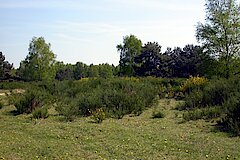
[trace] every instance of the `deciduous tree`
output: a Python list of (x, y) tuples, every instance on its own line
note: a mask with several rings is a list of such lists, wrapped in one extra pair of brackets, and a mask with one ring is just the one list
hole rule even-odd
[(202, 42), (205, 48), (208, 53), (216, 58), (220, 63), (220, 71), (222, 71), (222, 75), (227, 78), (236, 73), (239, 72), (239, 66), (240, 44), (240, 7), (235, 0), (206, 0), (206, 19), (205, 24), (199, 23), (197, 29), (196, 36), (199, 42)]
[(137, 36), (131, 35), (129, 36), (125, 36), (123, 39), (123, 44), (121, 44), (117, 45), (117, 49), (120, 53), (120, 59), (119, 63), (120, 67), (120, 75), (123, 76), (133, 76), (134, 74), (134, 67), (133, 69), (134, 63), (134, 58), (141, 53), (142, 45), (142, 44), (141, 40), (136, 37)]
[(51, 51), (50, 47), (51, 47), (50, 43), (46, 43), (44, 38), (42, 37), (36, 38), (38, 37), (33, 37), (29, 45), (29, 52), (27, 56), (24, 61), (21, 62), (19, 70), (21, 74), (22, 77), (26, 80), (31, 81), (35, 81), (50, 80), (55, 78), (56, 72), (54, 67), (56, 55)]

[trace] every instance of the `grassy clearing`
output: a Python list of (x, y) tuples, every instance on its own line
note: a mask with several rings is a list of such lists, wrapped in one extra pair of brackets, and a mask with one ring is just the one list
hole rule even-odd
[[(217, 159), (240, 159), (240, 139), (237, 137), (230, 137), (225, 133), (214, 131), (214, 123), (206, 122), (201, 120), (182, 123), (182, 112), (173, 110), (177, 102), (174, 100), (160, 100), (159, 105), (155, 108), (150, 108), (138, 117), (125, 116), (124, 118), (119, 120), (115, 119), (109, 119), (105, 120), (100, 124), (92, 123), (92, 118), (78, 118), (73, 122), (69, 123), (62, 121), (63, 117), (58, 116), (52, 107), (49, 111), (50, 115), (49, 118), (42, 120), (31, 120), (31, 115), (26, 115), (12, 116), (11, 111), (15, 109), (13, 106), (4, 106), (0, 111), (0, 159), (79, 159), (171, 159), (177, 159), (181, 160), (188, 159)], [(164, 111), (165, 117), (160, 119), (152, 119), (152, 112), (157, 109)], [(4, 100), (4, 96), (0, 96), (0, 100)]]

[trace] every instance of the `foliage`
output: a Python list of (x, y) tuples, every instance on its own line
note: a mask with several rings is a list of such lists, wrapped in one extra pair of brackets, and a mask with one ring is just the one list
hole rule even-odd
[(123, 39), (123, 44), (121, 44), (117, 45), (117, 49), (120, 53), (120, 59), (119, 63), (120, 67), (120, 73), (118, 73), (122, 76), (133, 76), (134, 74), (134, 58), (141, 53), (142, 48), (142, 44), (141, 40), (136, 37), (137, 36), (131, 35), (129, 36), (125, 36)]
[(99, 70), (97, 65), (90, 64), (90, 65), (87, 71), (87, 77), (99, 77)]
[(91, 112), (92, 114), (92, 118), (94, 121), (94, 122), (98, 123), (102, 123), (103, 119), (104, 121), (106, 117), (106, 115), (103, 109), (101, 108), (98, 109), (98, 107), (95, 111)]
[(194, 108), (202, 108), (210, 106), (222, 106), (230, 97), (234, 96), (239, 92), (240, 86), (239, 81), (238, 83), (238, 78), (234, 79), (229, 79), (231, 80), (223, 79), (213, 79), (203, 85), (202, 87), (198, 88), (194, 88), (187, 94), (185, 99), (186, 103), (185, 104), (185, 108), (189, 108), (187, 109)]
[(197, 38), (199, 42), (202, 42), (208, 54), (213, 56), (218, 59), (219, 63), (219, 69), (220, 75), (226, 78), (239, 72), (239, 61), (240, 39), (240, 7), (235, 0), (206, 0), (206, 24), (199, 23), (197, 27)]
[(109, 78), (113, 77), (113, 72), (114, 68), (113, 64), (112, 66), (106, 63), (107, 64), (101, 64), (98, 66), (99, 70), (99, 76), (103, 78)]
[(224, 105), (228, 110), (226, 113), (226, 115), (222, 120), (220, 123), (224, 128), (224, 129), (233, 133), (234, 134), (239, 136), (240, 134), (240, 94), (238, 93), (239, 94), (235, 96), (230, 98)]
[(20, 67), (18, 71), (19, 76), (28, 81), (34, 81), (49, 80), (53, 80), (56, 74), (54, 66), (56, 57), (54, 53), (50, 50), (51, 45), (46, 43), (43, 37), (33, 37), (32, 40), (29, 45), (29, 53), (25, 59), (25, 60), (21, 62)]
[(48, 111), (49, 110), (45, 107), (40, 107), (42, 108), (36, 108), (32, 113), (33, 118), (38, 119), (44, 119), (48, 117), (49, 116)]
[(79, 80), (79, 79), (87, 77), (87, 75), (88, 65), (85, 64), (81, 62), (77, 62), (74, 66), (74, 72), (73, 70), (74, 78), (75, 80)]
[(160, 61), (161, 51), (161, 47), (157, 42), (151, 43), (153, 42), (148, 42), (148, 43), (143, 46), (145, 47), (142, 47), (142, 51), (140, 55), (137, 55), (134, 59), (135, 64), (136, 62), (136, 66), (134, 66), (135, 74), (138, 76), (152, 76), (157, 75), (158, 71), (159, 73), (161, 63)]
[[(68, 114), (72, 114), (76, 116), (89, 116), (92, 114), (91, 111), (94, 111), (100, 108), (104, 108), (104, 111), (107, 117), (121, 118), (127, 114), (133, 114), (140, 115), (144, 109), (152, 104), (154, 99), (160, 91), (160, 86), (155, 86), (150, 83), (152, 82), (144, 81), (140, 80), (136, 78), (114, 78), (110, 79), (94, 78), (85, 78), (75, 82), (62, 82), (56, 85), (57, 94), (54, 96), (58, 97), (57, 104), (57, 109), (60, 113), (64, 115)], [(66, 109), (66, 107), (70, 108), (72, 109)]]
[(198, 88), (203, 86), (208, 80), (206, 78), (197, 76), (193, 77), (195, 76), (190, 76), (183, 84), (180, 88), (181, 91), (184, 92), (190, 93), (190, 90), (191, 92), (194, 88)]
[(216, 107), (210, 107), (199, 109), (199, 108), (185, 112), (183, 115), (184, 120), (188, 121), (190, 120), (207, 119), (219, 118), (222, 115), (223, 111), (222, 107), (218, 106), (214, 106)]
[(220, 124), (224, 129), (232, 132), (238, 135), (240, 134), (240, 126), (239, 121), (240, 117), (239, 113), (240, 95), (240, 82), (239, 78), (235, 77), (236, 78), (224, 79), (213, 79), (204, 84), (202, 88), (195, 88), (186, 95), (185, 102), (183, 105), (178, 107), (178, 109), (186, 109), (189, 111), (184, 114), (183, 118), (186, 120), (206, 119), (217, 118), (221, 119)]
[(79, 112), (76, 106), (76, 102), (72, 100), (69, 98), (62, 98), (60, 102), (60, 100), (58, 101), (57, 102), (56, 110), (58, 111), (60, 115), (64, 116), (64, 120), (67, 121), (71, 122), (74, 121)]
[(136, 56), (134, 60), (135, 64), (134, 69), (136, 76), (145, 76), (168, 77), (183, 77), (185, 78), (191, 75), (195, 76), (199, 75), (212, 76), (214, 73), (213, 69), (216, 64), (215, 60), (208, 55), (204, 52), (202, 47), (198, 46), (191, 45), (187, 45), (183, 48), (177, 47), (174, 49), (169, 48), (163, 53), (161, 53), (161, 46), (157, 43), (148, 42), (142, 49), (141, 55)]
[(153, 111), (152, 115), (152, 119), (153, 117), (154, 119), (157, 118), (164, 118), (165, 116), (165, 115), (162, 111), (158, 111), (158, 112)]
[(13, 69), (13, 64), (10, 64), (7, 60), (6, 62), (5, 57), (1, 51), (0, 53), (0, 80), (9, 79), (11, 74), (11, 70)]
[(55, 66), (56, 66), (56, 74), (55, 79), (58, 80), (62, 81), (65, 80), (80, 80), (81, 78), (94, 77), (110, 78), (113, 77), (113, 73), (115, 68), (113, 65), (106, 64), (92, 65), (94, 64), (89, 65), (89, 66), (81, 62), (77, 62), (75, 65), (69, 64), (65, 64), (62, 62), (57, 62)]
[(18, 82), (9, 82), (11, 83), (7, 82), (1, 82), (0, 85), (0, 89), (12, 90), (13, 89), (24, 89), (28, 88), (34, 84), (32, 83)]
[(31, 88), (27, 89), (24, 93), (13, 93), (10, 98), (10, 103), (14, 105), (16, 107), (17, 111), (19, 114), (26, 113), (30, 113), (36, 109), (37, 108), (41, 107), (45, 104), (47, 103), (50, 98), (50, 96), (46, 91), (41, 88), (37, 87), (33, 87), (35, 88)]
[(66, 65), (62, 62), (57, 62), (55, 65), (56, 70), (56, 74), (55, 79), (58, 80), (62, 81), (63, 80), (73, 80), (74, 78), (74, 66), (70, 64), (66, 64)]
[(202, 76), (211, 74), (211, 72), (207, 70), (210, 68), (212, 70), (214, 62), (214, 58), (213, 60), (209, 55), (207, 55), (203, 52), (203, 48), (199, 46), (190, 45), (186, 45), (183, 49), (179, 47), (173, 48), (175, 49), (168, 48), (164, 55), (169, 56), (170, 58), (168, 65), (167, 65), (169, 69), (168, 69), (171, 74), (169, 75), (172, 77), (182, 77), (186, 78), (190, 76), (190, 75), (195, 76), (200, 75)]

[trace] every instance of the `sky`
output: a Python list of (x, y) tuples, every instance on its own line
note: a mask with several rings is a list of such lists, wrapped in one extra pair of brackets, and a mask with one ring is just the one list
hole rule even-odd
[(87, 64), (94, 64), (107, 63), (117, 65), (120, 57), (115, 46), (123, 42), (123, 37), (132, 34), (141, 40), (143, 44), (150, 42), (158, 42), (162, 47), (162, 53), (169, 47), (183, 47), (187, 44), (197, 44), (195, 36), (196, 26), (198, 22), (204, 22), (205, 14), (204, 0), (0, 0), (0, 50), (5, 55), (6, 60), (18, 67), (21, 61), (27, 56), (29, 44), (33, 37), (44, 37), (46, 42), (51, 44), (51, 49), (57, 56), (57, 60), (66, 63), (70, 63), (83, 62)]

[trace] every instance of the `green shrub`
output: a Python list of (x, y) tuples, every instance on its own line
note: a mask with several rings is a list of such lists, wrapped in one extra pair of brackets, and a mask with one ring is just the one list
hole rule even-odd
[(12, 95), (11, 95), (10, 99), (10, 103), (14, 105), (16, 107), (17, 111), (19, 114), (26, 113), (30, 113), (37, 108), (41, 107), (46, 103), (48, 102), (51, 97), (46, 91), (40, 88), (37, 87), (26, 90), (24, 93), (16, 93)]
[(48, 109), (45, 107), (41, 107), (43, 108), (36, 108), (32, 113), (33, 118), (38, 119), (44, 118), (42, 119), (44, 119), (48, 117), (49, 116), (48, 113)]
[(1, 82), (0, 85), (0, 89), (10, 90), (15, 89), (26, 89), (30, 87), (31, 86), (33, 86), (33, 83), (27, 82), (29, 83), (23, 82)]
[(185, 104), (177, 108), (182, 109), (186, 109), (190, 110), (183, 114), (183, 118), (186, 120), (209, 119), (213, 118), (217, 118), (221, 119), (220, 124), (225, 130), (230, 131), (236, 135), (240, 135), (240, 82), (239, 78), (235, 77), (230, 79), (213, 79), (208, 82), (200, 89), (194, 89), (189, 93), (186, 96), (185, 100)]
[(187, 94), (184, 100), (186, 102), (184, 107), (181, 107), (185, 109), (204, 108), (210, 106), (223, 106), (225, 102), (226, 102), (232, 97), (234, 97), (239, 93), (240, 89), (240, 83), (239, 79), (235, 78), (237, 79), (228, 79), (230, 80), (224, 79), (214, 79), (206, 83), (205, 84), (201, 89), (197, 88), (198, 89), (194, 89), (189, 93)]
[(224, 106), (227, 111), (226, 110), (226, 115), (222, 120), (220, 124), (227, 130), (237, 135), (240, 135), (240, 93), (234, 97), (231, 97), (224, 105)]
[[(62, 82), (63, 86), (56, 86), (58, 91), (56, 95), (58, 103), (57, 109), (59, 113), (64, 115), (73, 114), (76, 116), (89, 116), (91, 115), (90, 111), (94, 111), (100, 108), (104, 108), (107, 117), (120, 118), (127, 114), (131, 114), (140, 115), (145, 108), (151, 106), (154, 102), (154, 98), (158, 95), (159, 91), (159, 87), (154, 86), (150, 82), (146, 81), (142, 81), (137, 78), (114, 78), (108, 79), (96, 78), (86, 79), (74, 82)], [(70, 108), (75, 111), (73, 113), (67, 109), (63, 109), (64, 107)], [(65, 103), (63, 99), (68, 99)]]
[(165, 116), (165, 114), (161, 111), (155, 112), (155, 110), (152, 114), (152, 118), (155, 118), (153, 119), (158, 118), (164, 118)]
[(103, 109), (101, 108), (97, 109), (96, 110), (92, 112), (92, 118), (94, 121), (94, 122), (98, 123), (102, 123), (102, 121), (106, 119), (106, 115)]
[(211, 119), (220, 117), (223, 113), (223, 109), (219, 106), (215, 106), (215, 107), (204, 108), (192, 110), (188, 111), (183, 114), (183, 119), (187, 121), (191, 120), (206, 119)]
[(76, 104), (76, 100), (74, 100), (64, 97), (66, 98), (62, 98), (62, 99), (57, 101), (57, 104), (56, 109), (59, 113), (61, 115), (65, 117), (63, 118), (67, 121), (74, 121), (77, 115), (81, 115), (79, 113), (79, 109), (78, 109)]
[(184, 90), (188, 90), (184, 98), (185, 102), (183, 105), (176, 107), (180, 110), (189, 110), (183, 114), (183, 118), (186, 120), (209, 119), (216, 118), (221, 119), (220, 124), (225, 130), (230, 131), (236, 135), (240, 135), (240, 80), (237, 76), (233, 78), (227, 79), (220, 78), (222, 79), (213, 79), (207, 82), (205, 82), (199, 87), (192, 87), (186, 83), (185, 88), (191, 88)]
[(185, 103), (183, 107), (182, 105), (182, 109), (189, 109), (200, 108), (202, 104), (201, 101), (202, 103), (203, 95), (204, 95), (203, 91), (199, 90), (194, 90), (189, 94), (187, 94), (184, 100), (185, 100)]

